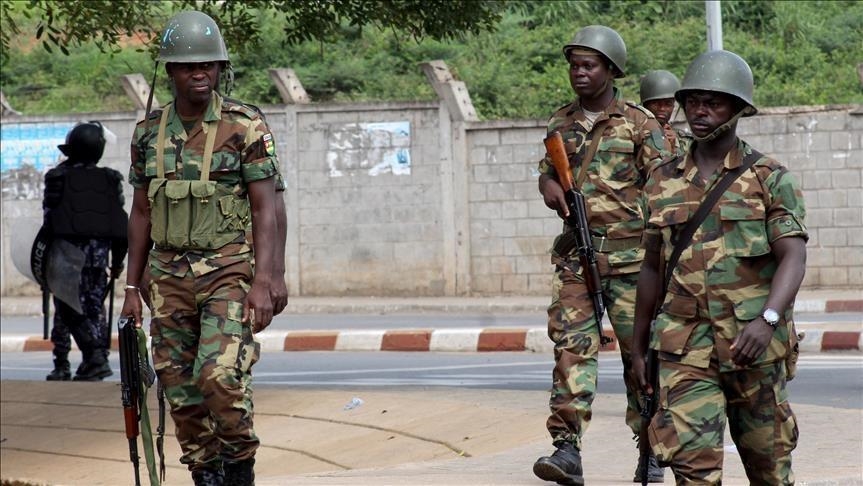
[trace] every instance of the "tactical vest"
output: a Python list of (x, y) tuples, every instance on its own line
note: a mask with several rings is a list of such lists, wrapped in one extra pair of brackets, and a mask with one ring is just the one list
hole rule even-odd
[(119, 192), (119, 183), (122, 177), (111, 169), (90, 166), (67, 168), (63, 174), (63, 191), (58, 205), (50, 210), (47, 217), (49, 226), (55, 236), (72, 237), (126, 239), (128, 216), (122, 205)]
[(246, 226), (250, 220), (250, 206), (247, 198), (238, 197), (228, 188), (209, 179), (209, 175), (218, 124), (218, 120), (207, 122), (207, 133), (203, 156), (200, 180), (166, 179), (164, 162), (165, 132), (172, 105), (163, 110), (158, 131), (156, 150), (156, 164), (157, 176), (150, 181), (148, 192), (151, 224), (151, 238), (157, 247), (181, 250), (215, 250), (233, 241), (245, 233)]

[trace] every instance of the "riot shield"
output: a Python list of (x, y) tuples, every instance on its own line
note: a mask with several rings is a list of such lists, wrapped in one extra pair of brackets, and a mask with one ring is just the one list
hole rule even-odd
[(14, 267), (24, 276), (28, 279), (41, 285), (41, 284), (35, 277), (31, 265), (31, 255), (33, 252), (34, 244), (42, 226), (43, 221), (41, 217), (37, 218), (30, 217), (24, 218), (16, 218), (12, 224), (15, 229), (14, 235), (10, 239), (10, 256)]
[(79, 285), (85, 260), (85, 255), (83, 251), (74, 245), (63, 239), (58, 238), (52, 242), (49, 252), (47, 268), (45, 277), (48, 288), (52, 294), (80, 314), (83, 313), (80, 301)]

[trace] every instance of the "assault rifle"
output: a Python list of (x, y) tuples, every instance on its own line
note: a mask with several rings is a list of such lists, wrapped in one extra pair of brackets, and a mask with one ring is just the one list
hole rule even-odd
[(148, 468), (150, 472), (150, 484), (159, 484), (159, 480), (155, 475), (155, 470), (152, 451), (152, 437), (146, 403), (146, 390), (155, 382), (155, 373), (149, 365), (146, 353), (142, 355), (141, 350), (143, 346), (139, 341), (139, 334), (143, 336), (143, 332), (135, 326), (134, 318), (124, 316), (119, 319), (118, 328), (121, 386), (121, 397), (124, 413), (126, 437), (129, 443), (130, 459), (134, 467), (135, 486), (141, 486), (140, 477), (138, 447), (137, 440), (142, 431), (139, 427), (139, 422), (143, 421), (145, 427), (143, 434), (145, 453)]
[[(603, 335), (602, 328), (602, 318), (605, 312), (605, 307), (602, 295), (602, 290), (596, 255), (589, 229), (584, 196), (574, 185), (568, 157), (564, 145), (562, 137), (559, 132), (553, 132), (543, 141), (558, 176), (558, 180), (563, 188), (569, 215), (566, 221), (569, 226), (575, 228), (573, 232), (562, 235), (558, 242), (556, 249), (559, 255), (566, 256), (574, 247), (578, 256), (580, 266), (583, 271), (583, 277), (589, 293), (592, 297), (595, 319), (599, 334), (601, 347), (610, 342), (611, 338)], [(565, 267), (574, 273), (576, 269), (564, 264)]]
[[(659, 389), (658, 380), (658, 368), (657, 351), (653, 349), (648, 349), (646, 363), (646, 368), (647, 380), (651, 387), (652, 393), (642, 393), (640, 414), (641, 418), (638, 441), (639, 449), (639, 455), (638, 468), (641, 473), (641, 485), (646, 486), (649, 481), (648, 470), (649, 472), (649, 461), (651, 453), (651, 447), (648, 432), (648, 428), (657, 407)], [(651, 323), (651, 331), (652, 333), (653, 323)]]

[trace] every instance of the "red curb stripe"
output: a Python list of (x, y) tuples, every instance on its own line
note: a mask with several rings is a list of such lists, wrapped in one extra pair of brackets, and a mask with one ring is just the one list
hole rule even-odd
[(830, 313), (835, 312), (863, 312), (863, 300), (834, 300), (826, 302), (826, 312)]
[(522, 329), (485, 329), (480, 334), (478, 338), (477, 351), (524, 351), (527, 331)]
[(53, 343), (49, 340), (45, 340), (38, 338), (28, 338), (24, 344), (23, 351), (27, 352), (32, 351), (53, 351)]
[(855, 350), (859, 349), (860, 332), (849, 332), (825, 331), (822, 337), (821, 350)]
[(284, 346), (284, 351), (331, 351), (335, 349), (338, 332), (308, 332), (299, 331), (290, 333), (285, 337)]
[(383, 336), (381, 346), (381, 351), (429, 351), (432, 331), (428, 330), (409, 330), (405, 331), (387, 331)]

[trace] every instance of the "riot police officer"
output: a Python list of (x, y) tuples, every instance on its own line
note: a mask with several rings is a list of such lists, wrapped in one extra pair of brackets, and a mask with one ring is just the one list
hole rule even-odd
[(123, 314), (141, 320), (141, 293), (149, 294), (154, 368), (164, 388), (182, 452), (180, 462), (188, 466), (196, 485), (254, 485), (254, 463), (259, 441), (253, 426), (251, 367), (259, 359), (260, 347), (252, 335), (269, 325), (274, 311), (272, 300), (274, 258), (282, 253), (276, 251), (275, 181), (278, 174), (274, 138), (257, 108), (224, 97), (219, 89), (220, 80), (231, 81), (229, 57), (218, 25), (203, 12), (185, 11), (171, 17), (162, 33), (158, 58), (164, 64), (175, 94), (173, 101), (139, 122), (134, 133), (131, 154), (130, 182), (135, 189), (130, 219), (128, 276)]
[[(626, 423), (637, 436), (639, 421), (636, 384), (629, 371), (629, 350), (632, 334), (636, 281), (643, 254), (639, 244), (644, 221), (639, 199), (648, 170), (668, 152), (661, 128), (652, 114), (639, 105), (624, 101), (613, 80), (625, 76), (626, 47), (618, 32), (605, 26), (593, 25), (579, 29), (572, 41), (563, 47), (563, 54), (568, 63), (570, 83), (576, 96), (575, 101), (558, 109), (548, 121), (548, 133), (559, 132), (563, 138), (573, 179), (586, 200), (588, 224), (602, 282), (602, 299), (608, 311), (623, 363), (627, 395)], [(563, 249), (564, 235), (574, 230), (564, 222), (563, 233), (555, 241), (552, 251), (552, 264), (556, 265), (552, 288), (552, 303), (548, 309), (548, 333), (554, 344), (553, 385), (549, 404), (551, 413), (546, 424), (556, 450), (536, 461), (532, 469), (539, 478), (564, 484), (580, 485), (584, 483), (581, 457), (582, 437), (589, 424), (592, 403), (596, 393), (597, 357), (600, 347), (599, 325), (594, 314), (594, 303), (572, 248)], [(539, 163), (539, 190), (547, 206), (564, 218), (568, 213), (565, 197), (554, 167), (547, 154)], [(648, 474), (651, 480), (662, 481), (662, 472), (653, 460)]]
[[(55, 311), (51, 336), (53, 346), (54, 368), (45, 378), (50, 381), (63, 381), (72, 378), (68, 354), (71, 348), (70, 333), (82, 353), (82, 361), (72, 379), (80, 381), (98, 381), (113, 374), (107, 359), (109, 351), (109, 326), (104, 313), (104, 300), (109, 293), (107, 272), (110, 252), (110, 276), (115, 279), (121, 274), (126, 253), (126, 228), (127, 216), (123, 208), (122, 174), (112, 169), (96, 166), (103, 154), (105, 145), (104, 129), (98, 121), (77, 124), (67, 135), (65, 143), (57, 147), (68, 158), (45, 174), (45, 190), (43, 202), (44, 225), (57, 247), (62, 241), (78, 249), (83, 256), (81, 267), (70, 263), (68, 267), (78, 279), (78, 302), (65, 302), (55, 295), (54, 300)], [(63, 258), (62, 252), (54, 252), (52, 258)]]

